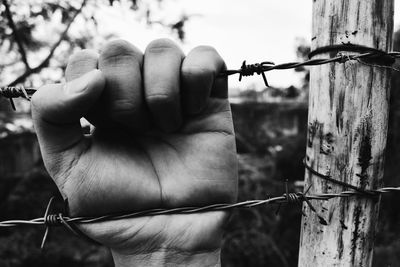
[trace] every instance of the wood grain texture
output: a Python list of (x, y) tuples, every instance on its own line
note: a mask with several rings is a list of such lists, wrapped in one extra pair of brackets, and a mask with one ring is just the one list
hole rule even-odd
[[(358, 62), (347, 62), (343, 64), (337, 63), (311, 67), (306, 163), (320, 173), (365, 189), (376, 189), (382, 185), (384, 154), (386, 143), (390, 89), (390, 74), (387, 69), (364, 65)], [(359, 198), (341, 199), (337, 198), (327, 201), (311, 201), (319, 214), (327, 221), (328, 225), (322, 225), (307, 205), (303, 205), (303, 210), (306, 215), (302, 220), (302, 228), (300, 241), (299, 266), (370, 266), (372, 262), (373, 245), (378, 217), (379, 201), (369, 198)], [(329, 45), (346, 43), (359, 44), (387, 51), (391, 49), (393, 29), (393, 0), (313, 0), (312, 50)], [(347, 189), (326, 181), (305, 171), (305, 189), (312, 183), (311, 193), (322, 193), (339, 192)], [(336, 52), (315, 55), (315, 58), (336, 56)]]

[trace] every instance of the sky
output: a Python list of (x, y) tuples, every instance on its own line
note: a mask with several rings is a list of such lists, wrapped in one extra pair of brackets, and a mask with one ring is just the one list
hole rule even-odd
[[(152, 6), (152, 10), (156, 10), (155, 19), (173, 22), (183, 14), (191, 16), (185, 27), (187, 33), (185, 42), (181, 46), (186, 53), (196, 46), (201, 45), (209, 45), (214, 46), (224, 59), (229, 69), (239, 69), (244, 59), (249, 63), (255, 63), (263, 61), (272, 61), (277, 64), (297, 60), (295, 50), (300, 38), (309, 41), (311, 37), (311, 22), (312, 0), (282, 0), (276, 1), (266, 0), (163, 0), (160, 5), (157, 1), (142, 1), (147, 5)], [(112, 8), (103, 10), (105, 17), (113, 17), (113, 22), (102, 26), (102, 31), (116, 33), (120, 37), (131, 42), (144, 51), (146, 45), (154, 39), (162, 37), (171, 37), (171, 32), (160, 26), (149, 27), (139, 20), (140, 11), (134, 15), (125, 7), (122, 0), (122, 4), (118, 3)], [(280, 87), (287, 87), (291, 85), (300, 85), (301, 75), (297, 74), (291, 70), (279, 70), (266, 73), (270, 85)], [(261, 77), (245, 77), (241, 84), (238, 83), (238, 77), (234, 76), (229, 79), (231, 88), (263, 88), (263, 82)], [(396, 29), (400, 27), (400, 11), (395, 13), (395, 21)], [(400, 8), (400, 0), (395, 0), (395, 10)]]

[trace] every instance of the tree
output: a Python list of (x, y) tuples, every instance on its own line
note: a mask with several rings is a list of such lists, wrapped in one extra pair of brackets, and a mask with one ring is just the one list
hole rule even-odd
[[(90, 48), (96, 48), (105, 40), (113, 36), (99, 36), (98, 28), (99, 16), (97, 11), (118, 4), (122, 5), (138, 15), (138, 19), (144, 19), (148, 21), (148, 25), (152, 26), (151, 17), (154, 10), (140, 2), (140, 6), (136, 0), (74, 0), (70, 1), (64, 0), (47, 0), (43, 1), (25, 0), (1, 0), (0, 15), (3, 18), (0, 22), (0, 55), (2, 59), (0, 63), (0, 84), (11, 86), (22, 84), (29, 86), (38, 86), (46, 82), (55, 82), (60, 80), (68, 57), (75, 49)], [(184, 37), (184, 23), (189, 17), (183, 16), (176, 19), (175, 23), (168, 23), (158, 22), (163, 26), (172, 30), (182, 41)], [(4, 99), (0, 99), (0, 111), (10, 110)], [(79, 23), (79, 30), (71, 31), (74, 25)]]

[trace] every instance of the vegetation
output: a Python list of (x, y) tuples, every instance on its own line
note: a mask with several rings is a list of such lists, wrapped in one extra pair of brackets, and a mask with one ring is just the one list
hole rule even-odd
[[(56, 79), (60, 79), (67, 56), (76, 49), (93, 47), (111, 36), (96, 37), (96, 16), (92, 11), (99, 6), (107, 7), (121, 1), (50, 0), (38, 1), (14, 0), (11, 6), (11, 1), (4, 0), (0, 8), (0, 16), (7, 19), (0, 20), (0, 84), (11, 84), (24, 81), (29, 85), (43, 82), (50, 77), (43, 75), (51, 69)], [(234, 108), (235, 128), (240, 142), (239, 200), (262, 199), (272, 195), (280, 195), (284, 190), (284, 183), (287, 178), (290, 190), (303, 190), (295, 187), (295, 181), (302, 179), (304, 170), (300, 162), (304, 156), (306, 132), (306, 124), (300, 120), (297, 133), (285, 131), (285, 126), (288, 122), (279, 110), (279, 105), (271, 106), (258, 106), (252, 105), (250, 111), (242, 104), (243, 113)], [(301, 215), (299, 207), (282, 205), (278, 210), (278, 206), (267, 206), (254, 209), (245, 209), (235, 210), (228, 225), (223, 248), (222, 261), (224, 266), (295, 266), (297, 262)], [(52, 229), (44, 253), (39, 250), (44, 228), (22, 227), (17, 229), (0, 230), (0, 266), (11, 267), (59, 266), (63, 267), (76, 266), (113, 266), (108, 250), (73, 236), (63, 228)], [(20, 174), (11, 173), (0, 175), (0, 220), (14, 218), (29, 219), (43, 216), (45, 206), (52, 195), (58, 195), (58, 191), (39, 160), (30, 172)], [(383, 197), (375, 249), (374, 266), (400, 266), (400, 206), (392, 203), (400, 203), (400, 195), (392, 194)], [(400, 169), (400, 92), (400, 72), (393, 75), (393, 83), (388, 144), (385, 172), (385, 184), (397, 186)], [(155, 22), (151, 19), (150, 11), (135, 1), (125, 1), (133, 12), (143, 14), (142, 18), (150, 25)], [(160, 23), (171, 28), (182, 40), (184, 36), (183, 25), (187, 18), (177, 18), (177, 22), (172, 24)], [(68, 27), (78, 20), (90, 31), (71, 32)], [(300, 59), (309, 52), (309, 47), (300, 41), (298, 51)], [(400, 50), (400, 31), (396, 31), (395, 40), (395, 50)], [(44, 30), (52, 33), (47, 35), (50, 39), (39, 38), (37, 33)], [(304, 69), (298, 69), (304, 73), (304, 90), (307, 90), (308, 72)], [(11, 153), (5, 147), (12, 142), (1, 142), (1, 153)], [(62, 206), (59, 202), (53, 209), (62, 211)], [(248, 122), (252, 122), (253, 126), (250, 132)], [(0, 109), (9, 106), (0, 104)], [(46, 25), (53, 25), (48, 30)], [(262, 120), (266, 123), (255, 123)], [(29, 8), (23, 8), (28, 4)], [(400, 64), (394, 67), (400, 68)]]
[[(124, 8), (129, 9), (134, 17), (139, 21), (144, 21), (150, 27), (154, 24), (162, 25), (165, 29), (170, 29), (179, 40), (183, 40), (185, 36), (184, 27), (186, 22), (189, 18), (188, 14), (176, 17), (173, 23), (165, 22), (159, 14), (162, 7), (161, 3), (169, 0), (159, 1), (158, 8), (150, 7), (146, 1), (126, 0), (47, 0), (43, 1), (27, 0), (2, 0), (0, 7), (0, 16), (5, 19), (0, 20), (0, 54), (2, 59), (0, 63), (0, 84), (12, 86), (23, 83), (27, 86), (37, 86), (47, 82), (56, 82), (61, 79), (68, 58), (75, 50), (87, 48), (97, 49), (107, 40), (115, 36), (111, 33), (100, 34), (99, 27), (101, 20), (101, 14), (97, 10), (111, 9), (113, 5), (120, 5)], [(4, 99), (0, 99), (0, 110), (10, 110), (9, 105), (4, 105)], [(156, 16), (157, 20), (153, 19), (153, 12)]]

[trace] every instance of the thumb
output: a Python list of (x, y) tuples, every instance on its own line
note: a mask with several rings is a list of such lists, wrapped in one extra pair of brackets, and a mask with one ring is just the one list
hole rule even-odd
[(105, 80), (100, 70), (93, 70), (80, 77), (65, 84), (52, 84), (41, 87), (32, 97), (32, 116), (41, 149), (45, 162), (47, 157), (56, 153), (60, 153), (78, 146), (83, 143), (84, 138), (80, 123), (80, 120), (94, 104), (99, 99), (105, 84)]

